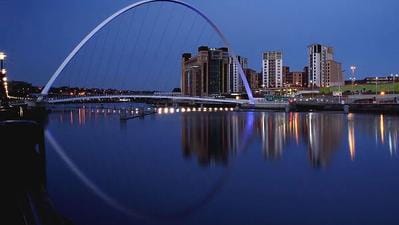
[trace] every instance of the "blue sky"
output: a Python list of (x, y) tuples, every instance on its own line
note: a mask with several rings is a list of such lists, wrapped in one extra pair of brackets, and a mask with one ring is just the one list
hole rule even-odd
[[(395, 0), (212, 0), (186, 0), (202, 10), (219, 25), (231, 43), (236, 53), (248, 57), (252, 68), (261, 70), (261, 52), (268, 50), (280, 50), (284, 52), (284, 63), (288, 65), (294, 70), (301, 70), (306, 64), (306, 46), (315, 42), (329, 45), (334, 47), (336, 60), (342, 62), (344, 67), (348, 71), (351, 64), (357, 65), (359, 76), (399, 73), (399, 2)], [(24, 80), (38, 84), (44, 84), (69, 52), (89, 31), (104, 19), (115, 11), (126, 5), (136, 1), (118, 0), (43, 0), (39, 1), (29, 0), (0, 0), (0, 31), (0, 50), (6, 51), (9, 56), (8, 61), (9, 78), (16, 80)]]

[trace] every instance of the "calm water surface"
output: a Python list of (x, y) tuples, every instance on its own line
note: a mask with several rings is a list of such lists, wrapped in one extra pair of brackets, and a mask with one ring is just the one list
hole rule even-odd
[(398, 143), (399, 117), (386, 115), (326, 113), (240, 112), (180, 112), (156, 114), (145, 118), (120, 122), (119, 110), (76, 107), (55, 112), (50, 115), (47, 131), (47, 162), (48, 190), (56, 208), (76, 224), (196, 224), (200, 225), (229, 224), (398, 224), (399, 190), (399, 162), (397, 154)]

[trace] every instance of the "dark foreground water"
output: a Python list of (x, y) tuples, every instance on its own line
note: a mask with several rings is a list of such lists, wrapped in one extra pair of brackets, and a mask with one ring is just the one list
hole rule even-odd
[(80, 108), (51, 113), (49, 121), (47, 135), (47, 184), (49, 193), (57, 210), (76, 224), (188, 224), (208, 225), (223, 224), (399, 224), (399, 162), (397, 154), (398, 142), (399, 117), (386, 115), (327, 113), (237, 112), (178, 112), (148, 116), (144, 119), (136, 119), (121, 123), (118, 110)]

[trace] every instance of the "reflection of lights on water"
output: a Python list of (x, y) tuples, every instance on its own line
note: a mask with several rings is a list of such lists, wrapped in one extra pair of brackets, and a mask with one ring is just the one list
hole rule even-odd
[(349, 149), (351, 160), (354, 160), (355, 158), (356, 150), (355, 133), (354, 119), (352, 118), (354, 117), (352, 113), (348, 114), (348, 139)]
[(384, 117), (382, 113), (380, 116), (380, 138), (382, 143), (384, 144)]
[(85, 115), (86, 117), (85, 110), (81, 108), (78, 110), (78, 119), (79, 125), (81, 125), (85, 124), (86, 120), (86, 119)]
[(294, 132), (296, 143), (299, 144), (299, 117), (298, 113), (294, 113), (293, 115), (293, 119), (292, 124)]
[(70, 111), (70, 123), (72, 126), (74, 122), (73, 113), (74, 112)]
[(309, 113), (309, 119), (308, 117), (309, 123), (309, 141), (312, 148), (313, 142), (314, 144), (313, 135), (313, 113)]
[(388, 135), (388, 141), (390, 153), (391, 157), (393, 154), (393, 141), (391, 132), (389, 132)]

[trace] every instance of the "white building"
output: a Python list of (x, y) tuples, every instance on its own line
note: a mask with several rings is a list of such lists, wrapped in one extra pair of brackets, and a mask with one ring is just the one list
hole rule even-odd
[(330, 80), (328, 70), (328, 62), (333, 60), (333, 47), (324, 46), (319, 44), (314, 44), (309, 46), (308, 47), (308, 54), (309, 76), (309, 87), (326, 87), (330, 86)]
[(279, 88), (283, 87), (283, 68), (282, 70), (283, 65), (282, 52), (270, 51), (271, 52), (266, 52), (263, 54), (262, 69), (262, 75), (263, 83), (264, 87), (269, 88)]
[[(241, 78), (238, 70), (238, 66), (234, 61), (233, 57), (229, 57), (229, 73), (228, 71), (229, 78), (228, 80), (229, 84), (228, 85), (230, 94), (231, 93), (239, 93), (243, 92), (243, 82)], [(247, 67), (248, 69), (248, 62), (247, 58), (241, 57), (242, 56), (237, 56), (238, 60), (241, 65), (241, 66), (244, 71)]]

